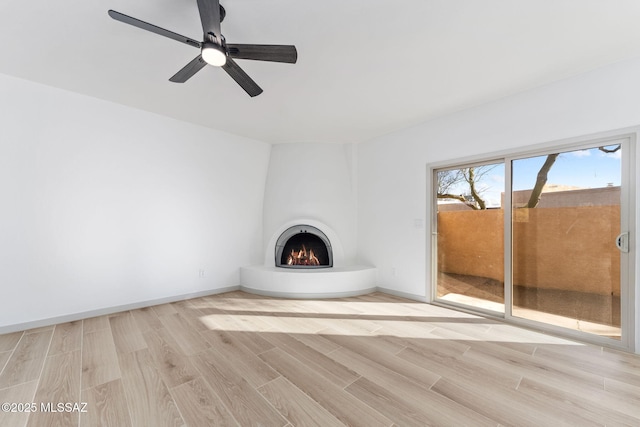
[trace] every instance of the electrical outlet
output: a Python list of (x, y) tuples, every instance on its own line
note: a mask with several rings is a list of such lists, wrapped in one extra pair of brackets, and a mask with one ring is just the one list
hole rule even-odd
[(205, 274), (205, 270), (203, 269), (199, 269), (199, 278), (204, 278)]

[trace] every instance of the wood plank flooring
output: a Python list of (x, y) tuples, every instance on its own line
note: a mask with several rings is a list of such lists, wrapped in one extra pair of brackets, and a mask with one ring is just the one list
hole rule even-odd
[[(286, 300), (231, 292), (0, 336), (0, 403), (15, 403), (13, 409), (20, 410), (34, 402), (31, 412), (0, 412), (0, 426), (132, 426), (136, 427), (189, 426), (429, 426), (640, 426), (640, 356), (562, 339), (463, 313), (378, 293), (358, 297), (328, 300)], [(76, 405), (67, 408), (58, 409), (57, 403)]]

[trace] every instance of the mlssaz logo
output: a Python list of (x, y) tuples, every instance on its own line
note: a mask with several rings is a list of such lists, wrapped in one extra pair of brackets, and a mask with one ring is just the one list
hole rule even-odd
[(87, 402), (73, 403), (66, 403), (60, 402), (56, 403), (52, 402), (48, 402), (46, 403), (41, 403), (40, 412), (61, 413), (65, 412), (70, 413), (87, 413)]

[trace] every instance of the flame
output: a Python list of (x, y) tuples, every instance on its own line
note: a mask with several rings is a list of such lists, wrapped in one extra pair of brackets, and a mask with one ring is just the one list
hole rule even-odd
[(298, 251), (292, 249), (290, 254), (287, 260), (287, 265), (309, 265), (314, 266), (321, 265), (319, 260), (311, 249), (307, 252), (306, 246), (302, 245), (302, 249)]

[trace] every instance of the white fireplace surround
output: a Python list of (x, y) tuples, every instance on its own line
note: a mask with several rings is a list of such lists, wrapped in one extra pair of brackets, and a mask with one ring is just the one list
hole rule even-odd
[[(306, 218), (302, 218), (285, 223), (275, 231), (265, 247), (264, 265), (240, 267), (240, 285), (242, 290), (260, 295), (293, 298), (334, 298), (366, 294), (376, 290), (376, 269), (370, 266), (347, 263), (341, 242), (335, 231), (325, 224), (316, 220)], [(279, 268), (275, 266), (275, 246), (280, 235), (288, 229), (297, 225), (307, 225), (315, 227), (324, 233), (331, 243), (333, 252), (333, 267), (328, 268), (307, 270)]]

